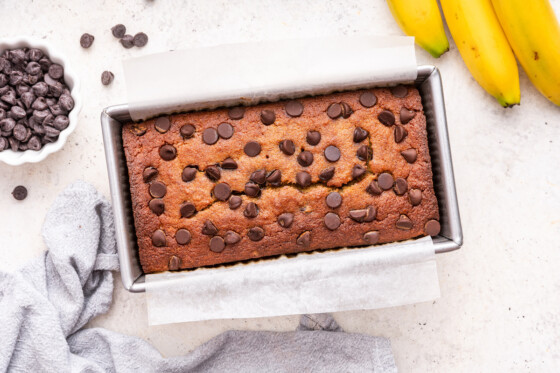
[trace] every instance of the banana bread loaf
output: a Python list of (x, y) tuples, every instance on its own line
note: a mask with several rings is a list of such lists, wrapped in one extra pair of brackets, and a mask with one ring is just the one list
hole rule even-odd
[(408, 239), (425, 235), (437, 235), (440, 231), (438, 206), (433, 187), (431, 165), (427, 143), (426, 124), (419, 93), (413, 86), (402, 86), (353, 91), (287, 101), (166, 116), (139, 123), (128, 123), (123, 126), (123, 143), (127, 160), (140, 261), (145, 273), (184, 269), (289, 253), (350, 246), (366, 246)]

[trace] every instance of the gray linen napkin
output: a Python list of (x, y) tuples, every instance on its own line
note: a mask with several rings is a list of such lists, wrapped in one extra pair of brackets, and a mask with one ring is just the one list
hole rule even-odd
[(397, 372), (388, 339), (357, 334), (344, 333), (330, 315), (303, 315), (297, 330), (293, 332), (263, 332), (229, 331), (218, 336), (183, 357), (164, 358), (154, 348), (142, 339), (123, 335), (100, 328), (82, 329), (89, 320), (107, 311), (112, 301), (113, 280), (112, 271), (118, 269), (111, 205), (89, 184), (77, 182), (66, 189), (55, 201), (46, 217), (43, 228), (44, 241), (49, 250), (17, 272), (12, 273), (0, 272), (0, 371), (31, 372), (217, 372), (225, 371), (264, 372)]

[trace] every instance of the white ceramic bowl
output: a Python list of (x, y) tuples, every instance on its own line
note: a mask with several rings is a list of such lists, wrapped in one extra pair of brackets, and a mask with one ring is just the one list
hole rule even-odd
[(61, 149), (66, 142), (69, 135), (73, 132), (77, 125), (78, 115), (81, 109), (81, 99), (79, 93), (80, 85), (77, 76), (72, 70), (68, 63), (68, 59), (57, 51), (48, 43), (43, 40), (30, 37), (5, 38), (0, 39), (0, 53), (7, 49), (13, 49), (25, 47), (41, 49), (50, 58), (52, 62), (60, 64), (64, 67), (64, 80), (71, 92), (71, 95), (74, 101), (74, 107), (68, 116), (69, 120), (69, 126), (61, 132), (57, 141), (45, 145), (38, 151), (30, 150), (14, 152), (10, 148), (0, 152), (0, 161), (15, 166), (25, 163), (34, 163), (42, 161), (49, 155)]

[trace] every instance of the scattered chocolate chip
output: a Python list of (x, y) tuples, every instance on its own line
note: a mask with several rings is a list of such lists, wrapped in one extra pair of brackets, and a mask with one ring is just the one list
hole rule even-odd
[(185, 202), (187, 203), (182, 204), (180, 208), (180, 213), (181, 217), (186, 218), (188, 218), (192, 216), (196, 213), (196, 210), (195, 205), (189, 202)]
[(260, 188), (257, 184), (253, 183), (249, 182), (251, 183), (246, 183), (244, 190), (245, 194), (250, 197), (256, 197), (260, 195)]
[(152, 237), (152, 241), (153, 245), (157, 247), (161, 247), (166, 246), (166, 240), (165, 233), (161, 230), (157, 230), (153, 233)]
[(364, 222), (369, 222), (374, 221), (377, 215), (377, 211), (375, 207), (373, 206), (368, 206), (366, 209), (366, 215), (364, 219)]
[(281, 171), (279, 170), (273, 170), (273, 171), (269, 173), (266, 179), (266, 180), (271, 186), (275, 186), (276, 187), (281, 185)]
[(266, 171), (265, 169), (261, 169), (253, 172), (250, 177), (250, 180), (254, 182), (255, 183), (262, 185), (265, 184), (266, 180)]
[(433, 236), (437, 236), (439, 233), (441, 229), (440, 223), (436, 220), (429, 220), (425, 225), (425, 231), (427, 235)]
[(132, 48), (134, 45), (134, 39), (132, 35), (126, 34), (120, 40), (121, 45), (125, 48), (128, 49)]
[(168, 264), (168, 268), (171, 272), (173, 270), (177, 270), (180, 268), (181, 260), (179, 257), (175, 256), (171, 256), (171, 257)]
[(145, 123), (135, 123), (130, 127), (130, 131), (137, 136), (141, 136), (145, 134), (147, 130), (147, 127)]
[(234, 210), (240, 207), (242, 203), (242, 198), (239, 196), (234, 195), (230, 197), (228, 202), (229, 206), (230, 209)]
[(396, 227), (399, 229), (404, 230), (410, 230), (413, 226), (413, 224), (411, 220), (405, 215), (401, 215), (397, 221), (396, 223)]
[(214, 195), (218, 200), (223, 201), (227, 201), (230, 196), (232, 191), (231, 190), (230, 186), (226, 183), (218, 183), (214, 188), (213, 193), (214, 191)]
[(212, 181), (217, 181), (220, 179), (221, 175), (221, 171), (219, 167), (215, 165), (210, 165), (212, 166), (208, 166), (205, 171), (205, 175)]
[(378, 120), (383, 124), (386, 126), (391, 126), (395, 124), (395, 117), (393, 113), (389, 111), (385, 110), (378, 115)]
[(288, 228), (292, 225), (294, 217), (295, 216), (291, 213), (283, 213), (278, 216), (277, 221), (280, 226), (284, 228)]
[(208, 145), (212, 145), (216, 143), (218, 140), (218, 133), (216, 129), (212, 128), (208, 128), (203, 131), (202, 138), (204, 143)]
[(148, 37), (145, 33), (141, 32), (138, 32), (133, 38), (133, 45), (137, 47), (144, 47), (148, 42)]
[(367, 108), (373, 107), (377, 102), (377, 97), (371, 92), (363, 92), (360, 96), (359, 101), (361, 105)]
[(310, 184), (311, 186), (311, 175), (308, 173), (304, 171), (301, 171), (296, 174), (296, 182), (299, 186), (304, 187), (308, 187)]
[(176, 158), (177, 152), (175, 147), (171, 145), (167, 144), (164, 145), (159, 148), (159, 153), (162, 159), (166, 161), (170, 161)]
[(338, 103), (334, 103), (330, 105), (329, 106), (327, 110), (327, 115), (332, 119), (336, 119), (342, 116), (342, 108), (340, 104)]
[(90, 48), (94, 41), (94, 36), (88, 33), (84, 33), (80, 38), (80, 44), (82, 48)]
[(259, 210), (257, 205), (253, 202), (249, 202), (246, 207), (243, 213), (243, 215), (247, 218), (253, 218), (257, 216), (258, 216)]
[(297, 239), (296, 242), (296, 244), (302, 246), (307, 247), (310, 245), (311, 241), (311, 232), (307, 231), (306, 231), (302, 233), (301, 233)]
[(59, 64), (54, 63), (49, 67), (48, 71), (48, 75), (53, 79), (58, 79), (62, 78), (64, 74), (64, 70), (62, 66)]
[(396, 143), (398, 143), (402, 142), (407, 135), (408, 134), (407, 130), (402, 126), (398, 125), (394, 127), (394, 138)]
[(187, 125), (183, 125), (180, 129), (180, 133), (183, 138), (186, 139), (193, 137), (194, 134), (196, 129), (195, 128), (192, 124), (185, 124)]
[(233, 120), (238, 120), (243, 118), (245, 113), (245, 108), (240, 106), (236, 107), (234, 107), (229, 109), (228, 112), (228, 117)]
[(358, 159), (359, 159), (363, 161), (370, 161), (373, 157), (373, 152), (371, 148), (367, 145), (361, 145), (358, 149), (356, 154), (357, 154)]
[(308, 131), (306, 136), (306, 140), (310, 145), (314, 146), (318, 144), (319, 144), (320, 140), (321, 140), (321, 136), (320, 132), (316, 131)]
[(341, 103), (342, 111), (342, 117), (346, 119), (350, 117), (353, 112), (353, 110), (350, 106), (350, 105), (345, 102), (343, 102)]
[(255, 227), (248, 230), (248, 237), (253, 241), (259, 241), (263, 239), (265, 234), (264, 230), (260, 227)]
[(295, 145), (292, 140), (283, 140), (279, 143), (279, 147), (282, 152), (287, 155), (293, 155), (295, 152)]
[(261, 121), (264, 125), (270, 125), (274, 123), (276, 118), (275, 113), (274, 111), (270, 110), (263, 110), (260, 115)]
[(378, 180), (379, 187), (384, 190), (388, 190), (392, 188), (393, 186), (394, 180), (391, 174), (387, 173), (381, 173), (378, 177), (377, 182)]
[(156, 119), (154, 126), (157, 131), (161, 133), (165, 133), (169, 130), (171, 126), (171, 122), (169, 118), (170, 117), (160, 117)]
[(166, 185), (161, 182), (157, 181), (150, 184), (149, 191), (150, 195), (155, 198), (160, 198), (164, 197), (167, 191)]
[(143, 172), (143, 179), (145, 183), (148, 183), (157, 177), (159, 172), (158, 171), (156, 168), (152, 167), (146, 167)]
[(311, 165), (313, 162), (313, 160), (314, 158), (312, 153), (308, 151), (304, 151), (300, 153), (297, 158), (298, 163), (303, 167), (307, 167)]
[(19, 201), (24, 200), (27, 196), (28, 192), (26, 187), (19, 185), (20, 186), (17, 186), (13, 189), (12, 194), (13, 198), (14, 198)]
[(377, 231), (368, 231), (370, 232), (366, 232), (363, 236), (364, 241), (369, 244), (372, 245), (376, 244), (379, 240), (379, 232)]
[(249, 141), (244, 147), (244, 152), (250, 157), (254, 157), (260, 154), (261, 150), (261, 146), (258, 142), (254, 141)]
[(328, 194), (326, 198), (326, 202), (327, 206), (333, 209), (337, 208), (341, 205), (342, 201), (342, 196), (337, 192), (332, 192)]
[(417, 157), (417, 152), (415, 149), (411, 148), (401, 152), (401, 154), (405, 160), (409, 163), (413, 163), (416, 161)]
[(339, 160), (341, 155), (340, 151), (336, 146), (330, 145), (325, 149), (324, 154), (325, 158), (330, 162), (335, 162)]
[(340, 226), (341, 222), (341, 221), (338, 215), (334, 213), (330, 212), (325, 215), (324, 220), (325, 225), (330, 231), (335, 230)]
[(302, 104), (298, 101), (290, 101), (285, 104), (285, 110), (288, 115), (292, 117), (300, 117), (303, 112), (304, 108)]
[(241, 241), (241, 236), (237, 233), (233, 231), (229, 231), (225, 233), (224, 240), (227, 245), (233, 245)]
[(356, 164), (352, 169), (352, 179), (356, 179), (360, 177), (365, 174), (366, 170), (362, 165)]
[(238, 168), (236, 161), (229, 157), (227, 158), (221, 162), (221, 168), (226, 169), (234, 170)]
[(402, 107), (400, 111), (400, 118), (401, 124), (406, 124), (408, 123), (415, 117), (416, 113), (416, 112), (403, 107)]
[(353, 141), (356, 143), (362, 142), (364, 140), (368, 137), (369, 133), (368, 131), (360, 127), (356, 127), (353, 134)]
[(397, 85), (399, 86), (392, 87), (390, 90), (393, 96), (398, 98), (402, 98), (406, 97), (408, 93), (408, 89), (405, 86), (401, 85)]
[(210, 220), (206, 220), (203, 225), (202, 230), (202, 234), (212, 236), (216, 235), (218, 233), (218, 229), (216, 227)]
[(410, 189), (408, 193), (409, 198), (410, 202), (413, 206), (416, 206), (420, 204), (422, 200), (422, 194), (421, 190), (417, 189)]
[(403, 178), (397, 178), (395, 181), (394, 190), (397, 195), (402, 195), (406, 192), (408, 188), (408, 184), (406, 180)]
[(159, 216), (160, 215), (165, 211), (165, 207), (164, 203), (161, 199), (158, 198), (150, 200), (149, 204), (148, 204), (151, 211), (155, 214)]
[(197, 169), (192, 167), (187, 167), (189, 166), (185, 167), (182, 173), (182, 179), (184, 182), (188, 182), (192, 181), (196, 177), (197, 171)]
[(221, 253), (225, 248), (225, 243), (224, 239), (218, 236), (214, 237), (213, 236), (209, 243), (210, 250), (213, 252), (217, 253)]
[(120, 39), (121, 38), (126, 34), (126, 27), (122, 24), (117, 24), (111, 28), (112, 34), (115, 37)]
[(358, 210), (350, 210), (349, 213), (350, 218), (355, 221), (360, 223), (364, 221), (365, 217), (366, 217), (367, 211), (366, 209), (360, 209)]
[(336, 167), (331, 166), (321, 171), (321, 172), (319, 175), (319, 179), (323, 182), (328, 182), (334, 176), (335, 168)]
[(217, 130), (219, 137), (223, 138), (224, 139), (228, 139), (232, 137), (234, 133), (234, 129), (232, 125), (226, 122), (222, 123), (218, 126)]
[(366, 192), (372, 195), (379, 195), (382, 193), (382, 189), (379, 186), (378, 182), (375, 180), (374, 179), (366, 188)]

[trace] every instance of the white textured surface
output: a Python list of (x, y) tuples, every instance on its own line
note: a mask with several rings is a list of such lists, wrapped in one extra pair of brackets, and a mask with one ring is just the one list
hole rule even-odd
[[(525, 74), (521, 73), (522, 105), (504, 110), (480, 89), (469, 74), (452, 43), (452, 50), (436, 61), (417, 48), (418, 63), (436, 64), (442, 71), (465, 241), (461, 251), (437, 256), (442, 296), (437, 302), (373, 311), (357, 311), (334, 314), (345, 330), (390, 337), (400, 371), (500, 371), (533, 372), (556, 371), (560, 370), (560, 273), (557, 268), (560, 261), (560, 151), (560, 109), (548, 102), (532, 87)], [(0, 164), (0, 268), (15, 268), (45, 249), (40, 236), (40, 229), (46, 211), (56, 195), (71, 181), (81, 178), (92, 183), (108, 197), (108, 189), (99, 119), (103, 107), (125, 101), (120, 61), (124, 57), (175, 49), (242, 41), (359, 33), (401, 35), (383, 0), (323, 1), (163, 1), (55, 1), (5, 0), (0, 3), (1, 36), (26, 34), (45, 38), (69, 57), (82, 82), (83, 106), (78, 127), (62, 150), (39, 164), (14, 167)], [(118, 284), (112, 311), (90, 324), (142, 337), (152, 343), (166, 356), (181, 355), (226, 329), (291, 330), (297, 325), (298, 316), (247, 320), (225, 320), (147, 327), (144, 295), (129, 294)], [(151, 38), (145, 49), (124, 50), (112, 37), (109, 30), (115, 23), (125, 23), (132, 33), (144, 30)], [(9, 192), (19, 183), (29, 187), (29, 197), (23, 202), (14, 201)], [(96, 39), (92, 48), (83, 51), (79, 46), (79, 37), (84, 31), (94, 34)], [(113, 85), (106, 88), (100, 84), (100, 74), (106, 68), (116, 73)], [(560, 15), (560, 0), (552, 0), (553, 7)]]

